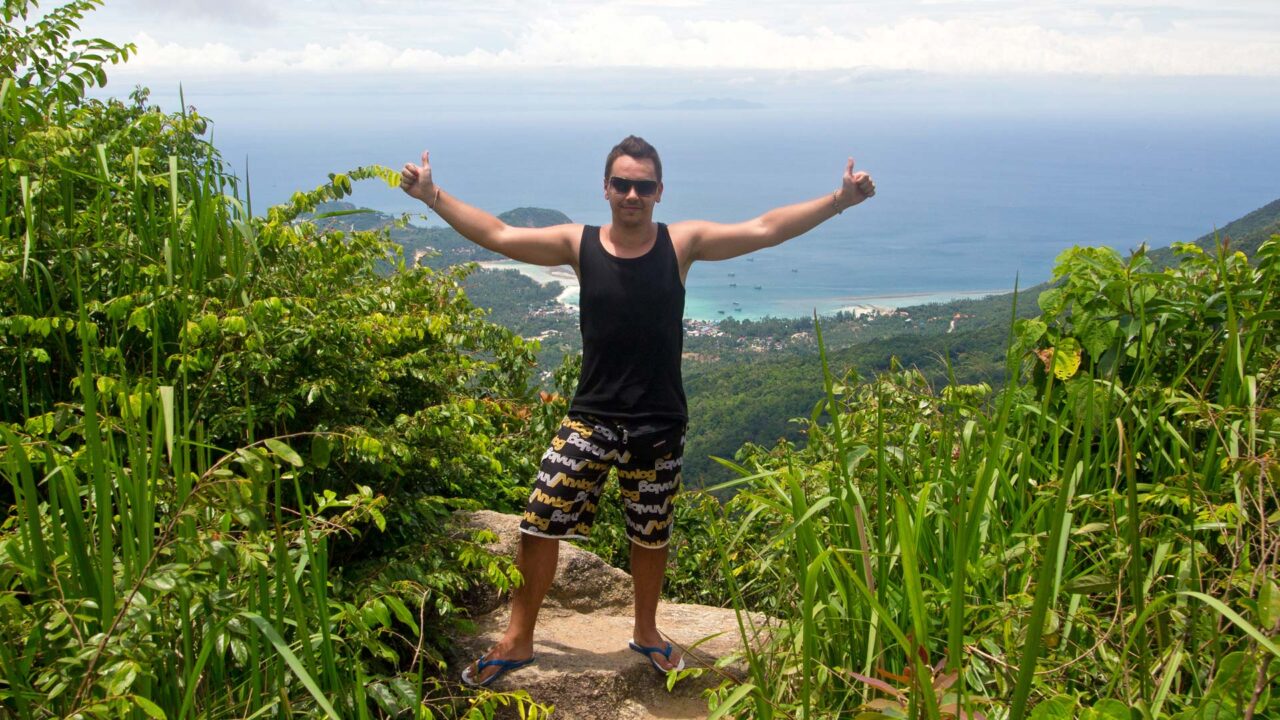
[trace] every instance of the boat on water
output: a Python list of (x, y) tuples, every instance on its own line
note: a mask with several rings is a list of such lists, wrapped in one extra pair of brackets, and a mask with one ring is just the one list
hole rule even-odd
[(756, 290), (762, 290), (762, 286), (761, 285), (757, 285), (753, 287)]

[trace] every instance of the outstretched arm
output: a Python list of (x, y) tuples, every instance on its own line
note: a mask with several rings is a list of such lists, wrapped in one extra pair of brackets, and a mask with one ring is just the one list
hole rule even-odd
[(510, 226), (491, 214), (464, 202), (443, 191), (434, 181), (429, 161), (429, 152), (423, 151), (421, 166), (406, 162), (401, 174), (401, 187), (407, 194), (422, 201), (457, 232), (476, 244), (515, 260), (532, 264), (548, 266), (577, 264), (577, 243), (581, 235), (581, 225), (560, 225), (543, 228), (520, 228)]
[(724, 260), (776, 245), (806, 232), (829, 219), (875, 194), (875, 186), (870, 174), (863, 172), (854, 172), (854, 159), (849, 158), (840, 189), (814, 199), (773, 209), (754, 219), (742, 223), (726, 224), (703, 221), (693, 221), (674, 224), (671, 229), (672, 236), (684, 245), (683, 257), (686, 264), (699, 260)]

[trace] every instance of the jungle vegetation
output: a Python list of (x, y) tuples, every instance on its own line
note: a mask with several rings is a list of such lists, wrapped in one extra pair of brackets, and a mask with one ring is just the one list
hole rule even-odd
[[(40, 15), (31, 0), (7, 1), (0, 41), (0, 505), (0, 714), (17, 717), (489, 717), (503, 705), (528, 718), (546, 715), (522, 693), (465, 692), (456, 683), (449, 640), (465, 628), (467, 595), (481, 585), (510, 588), (519, 573), (449, 521), (457, 509), (517, 510), (576, 373), (572, 359), (541, 377), (535, 344), (495, 322), (465, 293), (466, 271), (410, 263), (387, 224), (337, 226), (363, 214), (334, 206), (358, 182), (397, 184), (394, 171), (372, 165), (332, 175), (330, 182), (257, 214), (206, 134), (209, 120), (190, 107), (166, 113), (141, 88), (123, 100), (86, 97), (133, 47), (71, 37), (94, 0), (77, 0)], [(1280, 504), (1277, 500), (1280, 236), (1261, 237), (1248, 255), (1221, 234), (1213, 243), (1176, 245), (1169, 260), (1087, 246), (1065, 250), (1049, 283), (992, 309), (990, 323), (913, 352), (886, 327), (840, 328), (847, 318), (813, 324), (812, 351), (748, 366), (785, 404), (768, 413), (791, 420), (792, 442), (739, 434), (718, 487), (686, 493), (678, 511), (670, 596), (742, 609), (746, 677), (726, 680), (707, 698), (711, 718), (1274, 718), (1280, 635)], [(590, 547), (617, 564), (626, 562), (617, 505), (606, 501)], [(737, 371), (690, 373), (694, 397), (723, 397), (748, 390)], [(1266, 234), (1269, 221), (1259, 215), (1245, 230)]]

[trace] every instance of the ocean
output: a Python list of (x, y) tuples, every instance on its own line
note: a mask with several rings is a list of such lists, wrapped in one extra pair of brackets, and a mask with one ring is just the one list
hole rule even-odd
[[(896, 305), (1003, 291), (1048, 280), (1057, 254), (1074, 244), (1105, 245), (1125, 252), (1144, 242), (1157, 246), (1194, 239), (1279, 197), (1280, 137), (1275, 111), (1125, 112), (1064, 112), (1061, 106), (1007, 113), (922, 107), (863, 108), (854, 100), (716, 108), (594, 106), (586, 101), (512, 104), (490, 97), (476, 110), (455, 93), (444, 103), (425, 92), (400, 96), (267, 92), (197, 96), (189, 89), (186, 100), (214, 119), (213, 140), (237, 172), (248, 171), (256, 211), (325, 181), (327, 174), (377, 162), (396, 168), (430, 148), (436, 180), (457, 197), (495, 213), (526, 205), (560, 210), (575, 221), (598, 224), (609, 221), (602, 190), (603, 158), (613, 143), (631, 132), (649, 139), (663, 155), (665, 190), (655, 218), (666, 222), (695, 218), (729, 222), (748, 219), (772, 207), (832, 192), (850, 155), (877, 180), (878, 196), (794, 240), (743, 258), (695, 265), (688, 279), (687, 315), (694, 318), (798, 316), (856, 305)], [(369, 182), (357, 187), (353, 202), (383, 211), (421, 213), (426, 208), (397, 190)], [(429, 215), (413, 222), (439, 223)]]

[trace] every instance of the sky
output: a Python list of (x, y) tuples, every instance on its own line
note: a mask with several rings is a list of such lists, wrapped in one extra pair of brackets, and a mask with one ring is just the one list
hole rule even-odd
[(1280, 3), (1275, 0), (907, 0), (490, 0), (480, 3), (469, 0), (273, 0), (109, 0), (83, 22), (84, 35), (137, 44), (138, 56), (111, 74), (128, 82), (159, 82), (192, 76), (232, 81), (268, 77), (311, 77), (338, 74), (348, 78), (433, 76), (470, 70), (573, 73), (617, 69), (723, 72), (747, 84), (760, 72), (859, 76), (907, 72), (955, 76), (1084, 76), (1280, 78)]

